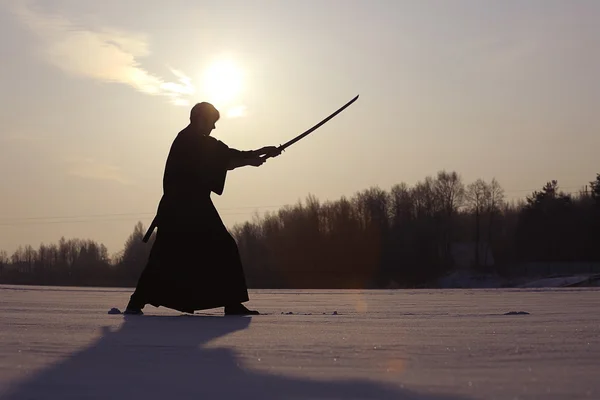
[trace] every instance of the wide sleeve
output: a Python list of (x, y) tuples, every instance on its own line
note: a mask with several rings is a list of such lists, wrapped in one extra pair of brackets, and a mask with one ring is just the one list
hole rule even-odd
[(207, 185), (209, 190), (220, 196), (223, 192), (228, 170), (231, 163), (236, 160), (246, 158), (254, 153), (250, 151), (242, 151), (231, 148), (221, 141), (214, 138), (205, 136), (201, 138), (200, 153), (200, 157), (195, 156), (195, 168), (203, 178), (200, 180)]
[(209, 137), (208, 140), (208, 154), (206, 154), (208, 161), (209, 159), (208, 178), (210, 190), (218, 195), (223, 194), (227, 174), (230, 157), (229, 147), (220, 141)]

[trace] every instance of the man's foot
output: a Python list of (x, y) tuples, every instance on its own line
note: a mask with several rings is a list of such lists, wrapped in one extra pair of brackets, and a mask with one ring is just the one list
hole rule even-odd
[(123, 313), (123, 314), (128, 315), (143, 315), (143, 313), (141, 309), (128, 306), (124, 312)]
[(251, 310), (247, 309), (244, 305), (240, 304), (236, 304), (238, 305), (229, 306), (225, 306), (225, 315), (260, 315), (259, 311)]
[(138, 295), (134, 292), (130, 298), (128, 302), (125, 310), (123, 314), (128, 315), (143, 315), (142, 309), (143, 309), (146, 304), (146, 303), (140, 300), (140, 296)]

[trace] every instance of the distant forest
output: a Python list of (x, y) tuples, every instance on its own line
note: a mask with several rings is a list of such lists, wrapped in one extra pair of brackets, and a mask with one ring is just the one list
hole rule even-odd
[[(525, 262), (600, 262), (600, 174), (577, 193), (564, 193), (554, 180), (517, 202), (506, 202), (503, 187), (494, 179), (488, 182), (480, 179), (466, 185), (456, 172), (442, 171), (411, 186), (401, 183), (387, 191), (374, 187), (336, 201), (322, 202), (312, 196), (294, 206), (288, 206), (232, 228), (231, 232), (238, 242), (249, 286), (253, 288), (383, 288), (393, 283), (396, 287), (421, 287), (464, 265), (476, 271), (506, 275), (519, 275), (515, 266)], [(0, 250), (0, 283), (25, 284), (133, 287), (145, 265), (154, 237), (146, 244), (141, 241), (146, 228), (138, 221), (120, 253), (110, 257), (105, 246), (92, 240), (62, 238), (57, 244), (42, 245), (36, 250), (30, 245), (19, 247), (11, 256)], [(192, 268), (219, 268), (215, 266), (193, 265), (195, 260), (189, 260)]]

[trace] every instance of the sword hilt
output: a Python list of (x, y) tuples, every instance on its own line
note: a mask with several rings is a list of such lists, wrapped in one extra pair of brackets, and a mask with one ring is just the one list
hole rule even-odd
[[(277, 149), (279, 150), (279, 153), (281, 153), (285, 151), (285, 148), (281, 148), (284, 146), (280, 145)], [(275, 155), (272, 155), (274, 156), (268, 155), (264, 158), (265, 160), (269, 158), (273, 158), (279, 156), (277, 155), (281, 155), (279, 154)]]

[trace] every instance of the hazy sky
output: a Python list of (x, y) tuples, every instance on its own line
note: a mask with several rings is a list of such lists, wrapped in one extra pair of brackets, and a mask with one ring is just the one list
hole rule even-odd
[(52, 243), (62, 236), (94, 239), (107, 245), (111, 253), (119, 251), (138, 219), (148, 226), (161, 195), (164, 163), (174, 136), (188, 123), (190, 103), (212, 101), (223, 111), (214, 136), (235, 148), (250, 149), (283, 143), (322, 119), (359, 93), (361, 98), (338, 117), (260, 168), (246, 167), (229, 173), (223, 196), (212, 196), (228, 227), (262, 212), (302, 200), (310, 193), (326, 201), (377, 185), (386, 190), (400, 181), (412, 184), (443, 169), (458, 171), (466, 182), (497, 177), (509, 198), (523, 197), (553, 178), (569, 192), (589, 183), (600, 170), (597, 153), (600, 146), (600, 1), (505, 0), (501, 1), (354, 0), (210, 1), (185, 0), (31, 1), (3, 0), (0, 4), (0, 122), (0, 248), (12, 252), (20, 244)]

